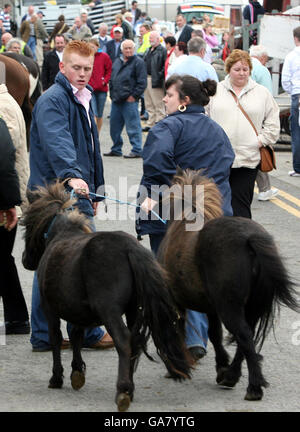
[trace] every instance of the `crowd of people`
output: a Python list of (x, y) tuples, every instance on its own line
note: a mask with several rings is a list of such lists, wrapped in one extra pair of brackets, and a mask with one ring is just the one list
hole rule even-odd
[[(14, 173), (12, 143), (16, 149), (16, 169), (23, 184), (25, 175), (30, 190), (56, 179), (66, 180), (66, 190), (81, 191), (77, 208), (91, 220), (96, 213), (99, 199), (89, 200), (89, 193), (104, 185), (103, 166), (99, 140), (103, 119), (104, 108), (108, 95), (112, 101), (109, 122), (112, 145), (105, 157), (121, 157), (123, 144), (122, 131), (125, 126), (132, 150), (124, 158), (143, 158), (143, 173), (141, 184), (149, 190), (149, 196), (143, 198), (141, 206), (149, 211), (155, 204), (150, 194), (151, 185), (169, 185), (178, 165), (182, 168), (204, 169), (207, 176), (213, 178), (223, 195), (223, 214), (250, 218), (255, 182), (259, 185), (259, 200), (265, 201), (277, 195), (277, 189), (272, 189), (268, 175), (259, 171), (260, 147), (276, 143), (280, 132), (279, 108), (272, 95), (271, 77), (266, 65), (268, 54), (262, 46), (252, 45), (250, 52), (230, 48), (227, 31), (218, 39), (208, 16), (204, 20), (202, 29), (192, 29), (181, 13), (176, 16), (176, 32), (162, 31), (158, 24), (139, 9), (137, 1), (133, 1), (130, 9), (116, 15), (114, 24), (110, 30), (104, 21), (96, 31), (85, 10), (76, 18), (72, 27), (67, 25), (62, 14), (50, 35), (43, 29), (42, 18), (36, 15), (31, 5), (20, 27), (20, 39), (11, 34), (7, 25), (2, 27), (2, 51), (15, 51), (32, 57), (40, 62), (38, 41), (48, 41), (49, 47), (40, 64), (43, 92), (34, 107), (31, 126), (29, 170), (25, 170), (27, 157), (24, 153), (26, 139), (18, 105), (13, 103), (5, 85), (0, 85), (0, 126), (7, 143), (8, 169)], [(8, 198), (1, 191), (0, 226), (1, 237), (11, 237), (6, 247), (1, 240), (1, 269), (13, 268), (14, 279), (6, 282), (6, 290), (0, 293), (3, 297), (7, 333), (28, 333), (30, 329), (27, 310), (11, 253), (14, 240), (17, 220), (14, 207), (27, 201), (23, 191)], [(282, 83), (287, 92), (292, 95), (292, 134), (293, 168), (291, 176), (300, 176), (299, 73), (300, 26), (294, 30), (295, 50), (288, 56), (284, 65)], [(37, 279), (34, 275), (31, 315), (31, 341), (34, 351), (50, 350), (46, 320), (41, 307)], [(189, 310), (186, 343), (196, 361), (206, 354), (208, 326), (206, 315)], [(138, 221), (136, 228), (138, 235), (149, 235), (152, 250), (156, 254), (165, 232), (165, 226), (159, 221)], [(112, 338), (99, 327), (86, 331), (84, 345), (96, 349), (105, 349), (113, 346)], [(217, 51), (219, 57), (224, 64), (224, 75), (220, 75), (212, 64), (213, 50)], [(8, 299), (8, 285), (18, 307), (13, 308)], [(12, 121), (9, 113), (13, 105), (19, 120)], [(11, 177), (13, 188), (18, 189), (15, 172)], [(69, 347), (68, 341), (63, 339), (62, 348)], [(148, 134), (143, 146), (143, 132)]]

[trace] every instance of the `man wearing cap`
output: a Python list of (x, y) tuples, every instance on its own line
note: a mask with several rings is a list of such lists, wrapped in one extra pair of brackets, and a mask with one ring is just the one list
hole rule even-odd
[(42, 20), (45, 15), (42, 11), (38, 11), (37, 14), (38, 18)]
[(114, 37), (111, 41), (107, 42), (106, 47), (106, 53), (110, 56), (112, 63), (113, 63), (115, 59), (120, 57), (121, 53), (121, 43), (123, 39), (123, 29), (120, 27), (115, 27), (113, 31)]

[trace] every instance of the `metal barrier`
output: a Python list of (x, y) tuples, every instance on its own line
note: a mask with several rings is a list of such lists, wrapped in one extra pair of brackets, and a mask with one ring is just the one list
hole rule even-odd
[(97, 30), (100, 22), (105, 22), (110, 29), (114, 23), (115, 25), (115, 15), (121, 12), (121, 9), (126, 7), (127, 5), (125, 0), (121, 0), (117, 1), (106, 2), (101, 4), (90, 9), (88, 15)]

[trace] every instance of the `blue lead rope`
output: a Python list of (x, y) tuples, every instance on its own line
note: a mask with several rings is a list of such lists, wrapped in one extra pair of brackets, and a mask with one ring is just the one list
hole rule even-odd
[[(124, 204), (135, 207), (141, 209), (141, 206), (136, 204), (119, 200), (120, 199), (111, 198), (105, 195), (96, 194), (91, 192), (89, 192), (89, 195), (93, 197), (102, 198), (106, 199), (107, 200), (113, 201), (123, 205)], [(165, 224), (167, 223), (167, 221), (161, 218), (154, 210), (150, 210), (150, 212), (156, 216), (159, 220)], [(74, 188), (71, 193), (71, 198), (75, 198), (73, 197), (77, 195), (76, 194), (74, 190)]]

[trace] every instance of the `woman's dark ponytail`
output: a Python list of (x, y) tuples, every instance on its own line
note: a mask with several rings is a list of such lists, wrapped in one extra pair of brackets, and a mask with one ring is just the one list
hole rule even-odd
[(180, 100), (184, 100), (185, 96), (189, 96), (191, 103), (203, 106), (207, 105), (209, 102), (209, 97), (216, 94), (217, 85), (216, 81), (209, 79), (204, 82), (199, 81), (198, 79), (190, 75), (185, 75), (181, 76), (173, 74), (167, 81), (166, 84), (166, 91), (171, 85), (175, 85), (178, 92)]
[(214, 96), (216, 93), (217, 88), (217, 84), (216, 81), (209, 79), (205, 80), (207, 81), (202, 82), (202, 84), (204, 88), (207, 92), (208, 96)]

